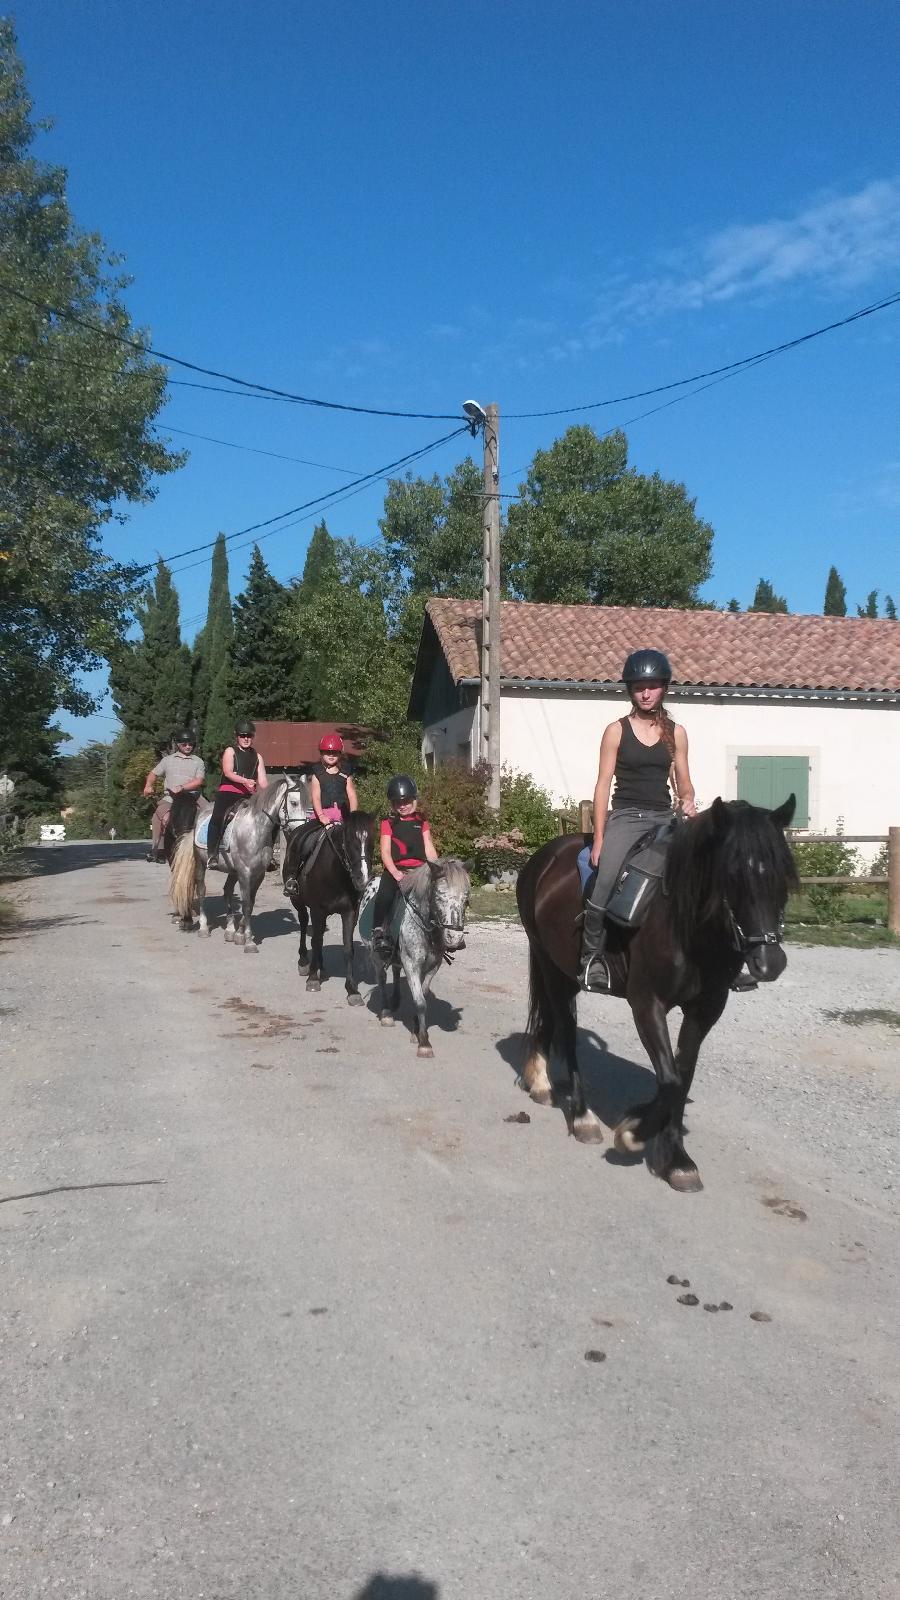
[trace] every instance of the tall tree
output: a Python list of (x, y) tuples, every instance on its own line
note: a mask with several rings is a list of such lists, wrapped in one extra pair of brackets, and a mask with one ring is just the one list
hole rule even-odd
[(298, 659), (297, 645), (284, 631), (289, 591), (271, 575), (258, 546), (254, 546), (245, 591), (234, 600), (234, 630), (231, 649), (231, 669), (234, 714), (273, 719), (291, 718), (297, 714), (298, 690), (295, 682)]
[(125, 729), (131, 746), (159, 745), (168, 740), (178, 724), (190, 719), (191, 711), (191, 656), (188, 648), (181, 642), (178, 598), (168, 566), (159, 559), (153, 585), (138, 610), (141, 638), (121, 644), (112, 652), (110, 677), (115, 707)]
[(770, 581), (762, 578), (758, 581), (752, 604), (748, 607), (748, 612), (787, 613), (789, 608), (785, 598), (776, 594)]
[(842, 581), (835, 566), (833, 564), (829, 571), (826, 587), (823, 610), (823, 615), (845, 617), (847, 612), (846, 595), (846, 587)]
[[(230, 737), (231, 708), (231, 694), (229, 666), (233, 633), (233, 620), (229, 584), (228, 556), (225, 535), (219, 533), (213, 551), (206, 621), (194, 644), (193, 698), (194, 712), (199, 726), (202, 751), (208, 760), (215, 760)], [(215, 725), (211, 726), (213, 713)]]
[(333, 576), (336, 570), (335, 542), (330, 533), (324, 519), (314, 527), (307, 551), (303, 572), (299, 583), (302, 599), (308, 599), (317, 588), (329, 577)]
[(857, 604), (856, 608), (858, 617), (863, 618), (877, 618), (878, 614), (878, 589), (869, 592), (864, 606)]
[(885, 599), (885, 616), (890, 620), (897, 620), (897, 610), (895, 602), (890, 594), (886, 594)]
[(712, 527), (696, 515), (695, 504), (682, 484), (643, 474), (628, 466), (627, 437), (620, 430), (601, 439), (588, 425), (572, 427), (547, 450), (537, 451), (517, 502), (510, 507), (505, 545), (508, 581), (513, 592), (528, 600), (619, 605), (695, 606), (699, 587), (711, 574)]
[(436, 475), (429, 479), (407, 477), (389, 481), (382, 518), (379, 523), (390, 579), (388, 608), (391, 626), (409, 670), (413, 669), (427, 600), (436, 594), (473, 599), (481, 594), (483, 578), (483, 486), (481, 470), (467, 457), (443, 479)]
[(101, 530), (121, 503), (150, 500), (155, 475), (173, 470), (184, 458), (168, 452), (151, 431), (165, 394), (166, 370), (120, 339), (141, 341), (121, 301), (128, 279), (110, 270), (110, 252), (98, 235), (79, 232), (68, 209), (65, 170), (39, 162), (31, 152), (37, 131), (12, 23), (0, 19), (0, 276), (4, 285), (0, 311), (0, 725), (6, 725), (0, 761), (25, 770), (31, 754), (41, 763), (50, 719), (57, 705), (81, 714), (94, 706), (79, 674), (98, 665), (123, 635), (137, 586), (135, 569), (114, 564), (102, 551)]

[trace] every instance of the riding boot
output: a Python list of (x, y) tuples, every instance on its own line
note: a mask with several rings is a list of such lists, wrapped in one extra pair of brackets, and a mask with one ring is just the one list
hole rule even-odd
[(283, 882), (283, 896), (292, 897), (298, 892), (299, 886), (296, 876), (290, 876)]
[(372, 947), (375, 954), (384, 962), (390, 961), (394, 951), (393, 941), (389, 930), (381, 926), (373, 927), (372, 940)]
[(758, 989), (758, 983), (750, 974), (748, 970), (742, 969), (730, 985), (732, 992), (748, 992)]
[(607, 938), (607, 933), (604, 909), (588, 901), (584, 911), (579, 981), (583, 988), (591, 992), (609, 993), (611, 987), (609, 969), (604, 955)]

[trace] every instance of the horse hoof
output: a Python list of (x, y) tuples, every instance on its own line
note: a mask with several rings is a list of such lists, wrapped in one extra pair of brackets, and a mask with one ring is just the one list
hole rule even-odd
[(255, 941), (247, 939), (244, 943), (244, 953), (258, 953), (258, 946)]
[(224, 941), (227, 943), (235, 943), (235, 933), (231, 930), (226, 930), (224, 933)]
[(350, 1006), (359, 1006), (363, 1004), (363, 997), (358, 993), (348, 993), (347, 1001)]
[(434, 1055), (434, 1049), (429, 1045), (419, 1045), (417, 1049), (417, 1057), (421, 1059), (433, 1059)]
[(602, 1125), (596, 1115), (591, 1110), (587, 1110), (580, 1116), (576, 1116), (573, 1120), (572, 1128), (573, 1134), (577, 1141), (587, 1144), (598, 1144), (603, 1142), (604, 1137)]
[(391, 1014), (382, 1014), (379, 1019), (382, 1027), (393, 1027), (395, 1024), (395, 1017)]
[(309, 978), (305, 986), (307, 992), (316, 993), (320, 992), (321, 988), (321, 982), (317, 979)]
[(298, 958), (298, 972), (301, 976), (305, 976), (309, 971), (309, 961), (303, 961)]
[(694, 1193), (702, 1191), (704, 1187), (698, 1171), (694, 1169), (679, 1168), (671, 1170), (666, 1176), (666, 1180), (673, 1189), (680, 1193)]
[(614, 1134), (614, 1148), (621, 1153), (632, 1154), (640, 1154), (645, 1148), (645, 1142), (637, 1137), (636, 1130), (639, 1124), (636, 1118), (625, 1120), (618, 1125)]
[(240, 932), (235, 932), (234, 937), (234, 943), (237, 945), (244, 945), (246, 941), (246, 936)]

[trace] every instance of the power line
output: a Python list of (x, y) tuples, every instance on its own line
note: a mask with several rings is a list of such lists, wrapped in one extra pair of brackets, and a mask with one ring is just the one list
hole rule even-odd
[(729, 375), (785, 352), (826, 334), (900, 303), (900, 289), (883, 299), (834, 322), (765, 350), (724, 365), (661, 385), (620, 396), (567, 407), (524, 413), (505, 413), (507, 420), (528, 420), (552, 417), (593, 410), (612, 405), (649, 397), (697, 382)]
[(359, 468), (350, 469), (296, 457), (289, 455), (197, 433), (165, 423), (159, 423), (158, 427), (164, 431), (234, 449), (266, 456), (272, 458), (351, 476), (358, 473)]
[[(463, 425), (440, 438), (370, 472), (361, 476), (356, 481), (320, 495), (278, 514), (225, 536), (226, 543), (244, 536), (272, 526), (311, 508), (322, 508), (339, 495), (346, 495), (348, 490), (364, 489), (392, 472), (415, 461), (468, 431), (467, 425)], [(218, 538), (181, 552), (162, 558), (167, 565), (187, 557), (214, 548)], [(135, 575), (140, 576), (153, 570), (157, 562), (152, 562), (138, 568)]]
[(362, 414), (383, 416), (413, 420), (458, 420), (459, 413), (445, 414), (426, 413), (380, 408), (326, 400), (303, 395), (206, 367), (186, 359), (168, 354), (150, 345), (114, 332), (72, 312), (35, 299), (19, 289), (7, 283), (1, 283), (0, 287), (36, 309), (78, 326), (146, 356), (151, 356), (163, 362), (235, 385), (247, 390), (312, 407)]

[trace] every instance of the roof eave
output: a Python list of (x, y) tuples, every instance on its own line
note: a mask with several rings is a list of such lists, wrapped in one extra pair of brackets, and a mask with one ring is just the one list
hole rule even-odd
[[(776, 685), (692, 684), (684, 683), (671, 686), (672, 698), (709, 698), (826, 701), (841, 701), (900, 704), (900, 689), (874, 689), (807, 687), (784, 687)], [(520, 678), (503, 676), (501, 680), (501, 689), (531, 692), (564, 692), (590, 694), (615, 694), (624, 697), (624, 687), (619, 680), (587, 680)], [(462, 677), (455, 680), (459, 687), (480, 686), (480, 677)]]

